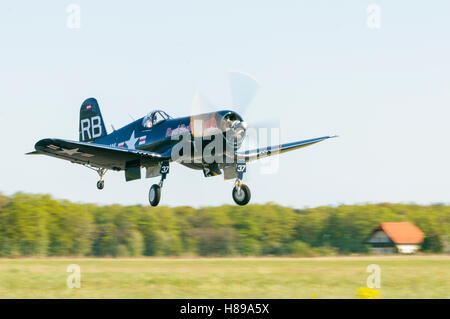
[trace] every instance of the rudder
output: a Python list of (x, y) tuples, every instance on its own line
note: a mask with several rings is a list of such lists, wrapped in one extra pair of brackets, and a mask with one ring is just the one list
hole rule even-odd
[(107, 132), (104, 123), (97, 100), (94, 98), (87, 98), (83, 103), (80, 110), (79, 135), (79, 140), (85, 142), (90, 142), (94, 141), (99, 138), (107, 135)]

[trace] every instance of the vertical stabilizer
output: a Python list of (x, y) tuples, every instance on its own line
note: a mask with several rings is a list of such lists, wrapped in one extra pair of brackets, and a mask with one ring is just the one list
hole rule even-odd
[(107, 135), (107, 133), (97, 100), (94, 98), (87, 98), (83, 103), (80, 110), (79, 135), (79, 140), (85, 142), (90, 142), (94, 141), (99, 138)]

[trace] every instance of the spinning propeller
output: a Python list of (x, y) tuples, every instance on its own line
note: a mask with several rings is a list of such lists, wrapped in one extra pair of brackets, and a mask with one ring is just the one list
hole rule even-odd
[[(222, 132), (230, 132), (237, 144), (239, 149), (242, 143), (242, 150), (253, 149), (265, 147), (279, 144), (279, 135), (280, 123), (279, 119), (275, 119), (274, 114), (270, 114), (271, 120), (257, 121), (252, 119), (250, 114), (259, 112), (251, 112), (251, 105), (253, 100), (261, 87), (255, 77), (250, 74), (236, 70), (228, 71), (229, 88), (231, 100), (231, 106), (217, 106), (212, 103), (209, 98), (197, 90), (193, 100), (191, 111), (191, 115), (213, 112), (223, 109), (229, 109), (237, 113), (241, 117), (237, 117), (232, 114), (226, 116), (221, 124)], [(274, 159), (263, 159), (261, 164)], [(246, 180), (251, 179), (251, 173), (246, 175)], [(275, 132), (279, 134), (271, 134)]]
[[(231, 106), (218, 106), (213, 104), (208, 97), (198, 90), (194, 96), (191, 111), (191, 115), (213, 112), (223, 109), (230, 109), (239, 114), (242, 118), (225, 118), (221, 128), (225, 131), (232, 129), (237, 139), (241, 139), (245, 137), (246, 133), (250, 131), (252, 133), (247, 143), (249, 147), (256, 148), (258, 143), (255, 137), (259, 133), (259, 129), (266, 129), (269, 136), (271, 129), (280, 129), (280, 123), (279, 119), (274, 119), (273, 114), (270, 114), (271, 118), (270, 120), (257, 121), (252, 119), (250, 113), (251, 109), (250, 106), (261, 86), (253, 76), (244, 72), (234, 70), (228, 72), (229, 82), (229, 86), (231, 101)], [(271, 146), (279, 141), (270, 141)], [(264, 146), (265, 141), (258, 142)]]

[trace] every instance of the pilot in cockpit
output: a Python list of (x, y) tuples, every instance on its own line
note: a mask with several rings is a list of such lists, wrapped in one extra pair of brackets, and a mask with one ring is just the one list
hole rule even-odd
[(172, 118), (164, 112), (162, 111), (154, 111), (143, 118), (142, 124), (145, 129), (150, 129), (157, 124), (163, 121)]
[(153, 125), (150, 117), (147, 117), (145, 124), (146, 129), (147, 128), (151, 128)]

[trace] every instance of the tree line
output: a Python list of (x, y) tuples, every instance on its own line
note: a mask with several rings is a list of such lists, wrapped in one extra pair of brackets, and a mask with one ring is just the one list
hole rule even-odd
[(263, 205), (205, 207), (197, 209), (190, 207), (159, 207), (81, 204), (55, 199), (48, 195), (17, 193), (11, 196), (0, 195), (0, 257), (43, 256), (107, 256), (118, 257), (151, 256), (258, 256), (267, 255), (314, 256), (339, 254), (368, 253), (370, 248), (364, 243), (374, 228), (382, 222), (408, 221), (418, 226), (426, 236), (421, 249), (425, 252), (435, 253), (448, 252), (450, 244), (450, 206), (442, 204), (425, 206), (412, 204), (393, 204), (389, 203), (295, 209), (270, 203)]

